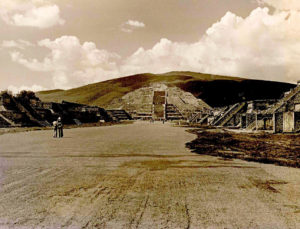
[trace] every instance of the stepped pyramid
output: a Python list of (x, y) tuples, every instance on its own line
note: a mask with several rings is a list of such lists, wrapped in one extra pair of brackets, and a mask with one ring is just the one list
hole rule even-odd
[(155, 84), (152, 84), (148, 87), (140, 88), (123, 96), (122, 98), (113, 100), (108, 109), (123, 109), (127, 111), (133, 118), (138, 119), (165, 119), (172, 120), (183, 119), (187, 119), (192, 116), (196, 112), (206, 112), (212, 110), (212, 108), (202, 100), (195, 97), (190, 93), (184, 91), (177, 87), (169, 87), (164, 84), (159, 83)]

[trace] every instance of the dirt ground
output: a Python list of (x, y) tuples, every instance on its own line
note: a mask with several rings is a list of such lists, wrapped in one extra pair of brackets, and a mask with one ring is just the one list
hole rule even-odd
[(64, 139), (52, 139), (52, 131), (37, 131), (0, 135), (0, 228), (203, 228), (255, 228), (268, 229), (300, 228), (300, 169), (294, 168), (236, 160), (227, 160), (217, 157), (195, 154), (185, 147), (185, 143), (192, 141), (197, 136), (187, 132), (183, 128), (173, 127), (169, 124), (141, 122), (132, 124), (102, 127), (66, 129)]

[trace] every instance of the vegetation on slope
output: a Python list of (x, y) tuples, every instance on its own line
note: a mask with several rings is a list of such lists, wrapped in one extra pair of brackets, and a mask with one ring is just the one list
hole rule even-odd
[(112, 100), (116, 98), (120, 98), (126, 94), (139, 88), (148, 86), (154, 83), (164, 83), (169, 86), (176, 86), (186, 91), (190, 92), (197, 97), (202, 99), (212, 107), (229, 105), (244, 100), (248, 100), (272, 98), (279, 98), (283, 93), (291, 88), (295, 87), (295, 85), (286, 83), (256, 80), (252, 80), (241, 78), (206, 74), (190, 72), (171, 72), (163, 74), (139, 74), (87, 85), (85, 86), (68, 90), (61, 90), (43, 91), (36, 94), (44, 101), (54, 101), (59, 102), (62, 100), (99, 106), (107, 108)]

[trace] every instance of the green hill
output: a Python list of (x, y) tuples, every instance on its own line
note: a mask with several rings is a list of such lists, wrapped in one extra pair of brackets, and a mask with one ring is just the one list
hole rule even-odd
[(243, 78), (223, 76), (214, 75), (190, 72), (170, 72), (163, 74), (139, 74), (96, 83), (68, 90), (54, 90), (37, 92), (37, 95), (41, 100), (46, 101), (60, 102), (63, 100), (91, 105), (95, 105), (106, 108), (113, 99), (122, 97), (124, 95), (139, 88), (148, 86), (154, 83), (163, 83), (169, 86), (176, 86), (186, 91), (190, 92), (197, 97), (202, 99), (212, 107), (229, 105), (244, 100), (264, 99), (271, 98), (269, 99), (279, 98), (282, 94), (295, 86), (294, 84), (257, 80), (251, 80)]

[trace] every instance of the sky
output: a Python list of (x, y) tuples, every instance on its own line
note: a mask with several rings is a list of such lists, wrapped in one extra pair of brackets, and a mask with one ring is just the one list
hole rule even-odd
[(158, 73), (173, 71), (192, 71), (213, 74), (295, 83), (299, 80), (300, 66), (300, 0), (295, 0), (0, 0), (0, 90), (8, 89), (14, 92), (25, 89), (34, 91), (60, 88), (67, 89), (119, 77), (145, 72)]

